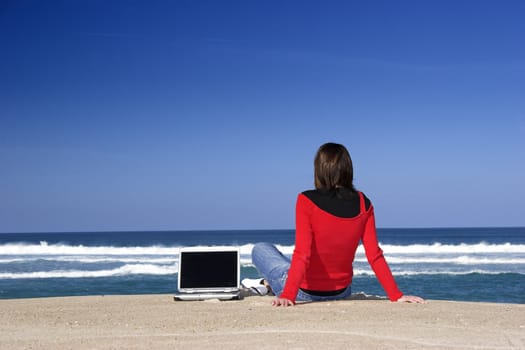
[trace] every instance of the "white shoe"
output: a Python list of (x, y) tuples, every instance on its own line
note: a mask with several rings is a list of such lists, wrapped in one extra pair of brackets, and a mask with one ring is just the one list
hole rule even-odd
[(256, 279), (252, 279), (246, 278), (241, 281), (241, 285), (246, 288), (249, 289), (259, 295), (263, 296), (267, 294), (268, 294), (268, 289), (263, 283), (262, 285), (263, 279), (260, 278)]

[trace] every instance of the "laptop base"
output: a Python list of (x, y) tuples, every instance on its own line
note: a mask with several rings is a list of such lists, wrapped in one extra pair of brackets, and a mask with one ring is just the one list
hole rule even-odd
[(240, 290), (236, 292), (228, 293), (191, 293), (177, 294), (173, 297), (175, 301), (200, 301), (213, 299), (226, 300), (241, 300), (241, 295)]

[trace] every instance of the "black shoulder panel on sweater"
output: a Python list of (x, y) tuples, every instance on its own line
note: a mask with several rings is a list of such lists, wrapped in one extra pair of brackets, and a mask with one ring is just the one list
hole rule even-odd
[[(328, 191), (318, 190), (309, 190), (302, 193), (304, 195), (308, 198), (317, 206), (321, 209), (333, 215), (344, 218), (351, 218), (360, 214), (360, 201), (358, 193), (345, 188), (336, 188), (338, 189)], [(371, 204), (370, 200), (363, 194), (366, 211), (370, 208)]]

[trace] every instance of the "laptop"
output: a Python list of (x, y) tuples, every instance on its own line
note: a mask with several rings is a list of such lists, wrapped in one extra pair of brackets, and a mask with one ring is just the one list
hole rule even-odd
[(179, 257), (178, 280), (178, 293), (173, 297), (177, 301), (217, 299), (222, 300), (241, 299), (240, 280), (240, 256), (238, 248), (226, 247), (188, 247), (180, 249)]

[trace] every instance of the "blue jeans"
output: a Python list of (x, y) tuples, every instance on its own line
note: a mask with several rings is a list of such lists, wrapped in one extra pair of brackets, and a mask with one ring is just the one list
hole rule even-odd
[[(283, 291), (291, 261), (278, 250), (273, 244), (267, 243), (258, 243), (254, 245), (252, 252), (252, 262), (263, 277), (267, 281), (275, 295), (279, 296)], [(346, 298), (351, 295), (351, 288), (349, 285), (344, 291), (339, 294), (331, 296), (320, 296), (309, 294), (299, 289), (296, 300), (309, 302), (316, 301), (323, 301), (338, 300)]]

